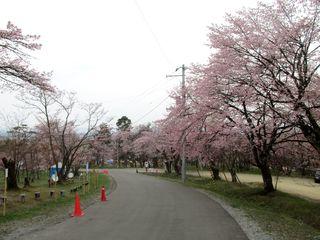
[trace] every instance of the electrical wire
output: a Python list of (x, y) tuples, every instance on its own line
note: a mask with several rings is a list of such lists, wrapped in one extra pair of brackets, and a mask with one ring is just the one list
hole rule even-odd
[(167, 98), (165, 98), (158, 104), (150, 110), (137, 120), (132, 124), (135, 124), (139, 122), (151, 113), (156, 109), (170, 97), (169, 95), (167, 96), (165, 97)]
[[(133, 0), (133, 1), (143, 20), (147, 28), (151, 34), (154, 40), (157, 45), (162, 56), (170, 68), (172, 65), (172, 63), (169, 58), (161, 44), (157, 36), (153, 30), (140, 5), (137, 0)], [(136, 103), (140, 101), (139, 98), (147, 96), (154, 92), (157, 88), (158, 86), (163, 84), (163, 80), (161, 80), (151, 87), (147, 89), (133, 98), (133, 100), (131, 97), (131, 102)], [(169, 96), (166, 96), (163, 100), (137, 120), (132, 124), (134, 124), (138, 123), (155, 110), (169, 98)], [(169, 82), (165, 82), (166, 85)]]
[(141, 16), (147, 27), (149, 31), (153, 37), (164, 59), (167, 63), (169, 67), (173, 65), (172, 64), (166, 53), (161, 45), (159, 40), (157, 36), (154, 31), (153, 31), (151, 26), (148, 21), (144, 13), (137, 0), (134, 0), (134, 2)]

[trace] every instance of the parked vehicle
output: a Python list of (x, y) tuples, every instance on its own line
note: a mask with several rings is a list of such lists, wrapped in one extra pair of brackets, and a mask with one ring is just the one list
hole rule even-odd
[(314, 179), (315, 183), (320, 183), (320, 169), (317, 169), (315, 173)]

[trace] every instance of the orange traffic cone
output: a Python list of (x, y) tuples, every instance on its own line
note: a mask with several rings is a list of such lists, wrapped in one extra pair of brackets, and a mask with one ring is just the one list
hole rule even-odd
[(102, 202), (107, 201), (105, 188), (106, 187), (102, 186), (101, 191), (101, 200)]
[(84, 215), (84, 213), (81, 209), (80, 204), (80, 198), (77, 192), (75, 194), (75, 202), (74, 213), (70, 215), (73, 217), (80, 217)]

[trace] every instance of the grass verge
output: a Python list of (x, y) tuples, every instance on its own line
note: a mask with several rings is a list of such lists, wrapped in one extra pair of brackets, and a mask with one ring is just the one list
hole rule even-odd
[[(213, 193), (235, 208), (241, 209), (265, 231), (272, 234), (277, 239), (290, 239), (313, 240), (320, 239), (320, 203), (313, 202), (285, 193), (278, 191), (267, 195), (262, 192), (262, 186), (258, 184), (235, 184), (230, 182), (220, 181), (212, 181), (211, 179), (192, 176), (188, 176), (185, 185), (205, 190)], [(146, 174), (156, 176), (174, 181), (180, 182), (180, 180), (176, 175), (163, 173), (150, 173)]]
[[(67, 183), (59, 184), (55, 187), (48, 188), (48, 184), (46, 174), (43, 174), (40, 179), (31, 184), (31, 187), (26, 188), (22, 188), (16, 191), (9, 191), (8, 196), (6, 216), (2, 216), (2, 206), (0, 206), (0, 224), (8, 223), (19, 220), (29, 219), (41, 215), (46, 215), (55, 214), (55, 212), (63, 212), (74, 203), (74, 194), (69, 191), (73, 188), (82, 185), (83, 181), (79, 178)], [(110, 186), (110, 179), (107, 175), (99, 174), (96, 182), (91, 172), (89, 179), (89, 189), (85, 193), (82, 187), (78, 192), (82, 203), (97, 194), (100, 190), (100, 186), (104, 185), (108, 190)], [(19, 201), (19, 196), (22, 192), (26, 195), (26, 201), (23, 203)], [(37, 190), (41, 193), (41, 197), (38, 201), (34, 199), (34, 194)], [(49, 192), (51, 190), (55, 190), (56, 197), (50, 197)], [(60, 191), (62, 190), (66, 191), (64, 197), (60, 196)]]

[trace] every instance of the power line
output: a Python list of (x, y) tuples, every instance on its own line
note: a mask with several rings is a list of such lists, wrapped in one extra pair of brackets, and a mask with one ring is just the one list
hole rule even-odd
[(154, 31), (153, 31), (151, 26), (148, 21), (144, 13), (137, 0), (134, 0), (134, 2), (141, 16), (147, 27), (154, 39), (163, 57), (169, 66), (172, 66), (172, 64), (166, 53), (162, 47), (158, 38)]
[[(137, 8), (141, 16), (153, 38), (157, 45), (162, 55), (162, 56), (167, 63), (170, 68), (172, 66), (172, 64), (160, 42), (157, 36), (153, 30), (146, 17), (142, 9), (137, 0), (133, 0), (135, 5)], [(137, 95), (132, 99), (134, 103), (136, 103), (140, 101), (142, 96), (147, 96), (154, 92), (157, 87), (161, 84), (162, 85), (163, 80), (161, 80), (154, 85), (150, 88), (147, 89), (141, 93)], [(162, 101), (149, 111), (141, 117), (136, 121), (133, 124), (137, 123), (154, 111), (156, 109), (165, 101), (170, 97), (168, 95), (166, 98), (162, 100)], [(167, 82), (164, 83), (167, 84)]]
[[(162, 81), (159, 81), (150, 87), (146, 89), (145, 90), (140, 92), (139, 94), (117, 99), (116, 100), (118, 101), (125, 102), (129, 101), (134, 103), (141, 102), (139, 101), (144, 98), (141, 97), (145, 97), (159, 90), (159, 88), (165, 87), (166, 85), (170, 83), (169, 81), (165, 81), (161, 80)], [(109, 100), (111, 101), (104, 101), (107, 102), (112, 102), (115, 100)]]
[(134, 124), (138, 123), (140, 121), (151, 113), (156, 109), (169, 98), (169, 94), (168, 96), (165, 97), (167, 98), (165, 98), (158, 104), (153, 108), (150, 110), (136, 121), (132, 124)]
[(167, 84), (171, 82), (167, 81), (164, 82), (162, 79), (161, 81), (159, 81), (151, 87), (147, 89), (141, 93), (135, 96), (136, 100), (137, 99), (143, 96), (147, 96), (154, 92), (155, 91), (159, 89), (155, 89), (159, 86), (159, 87)]

